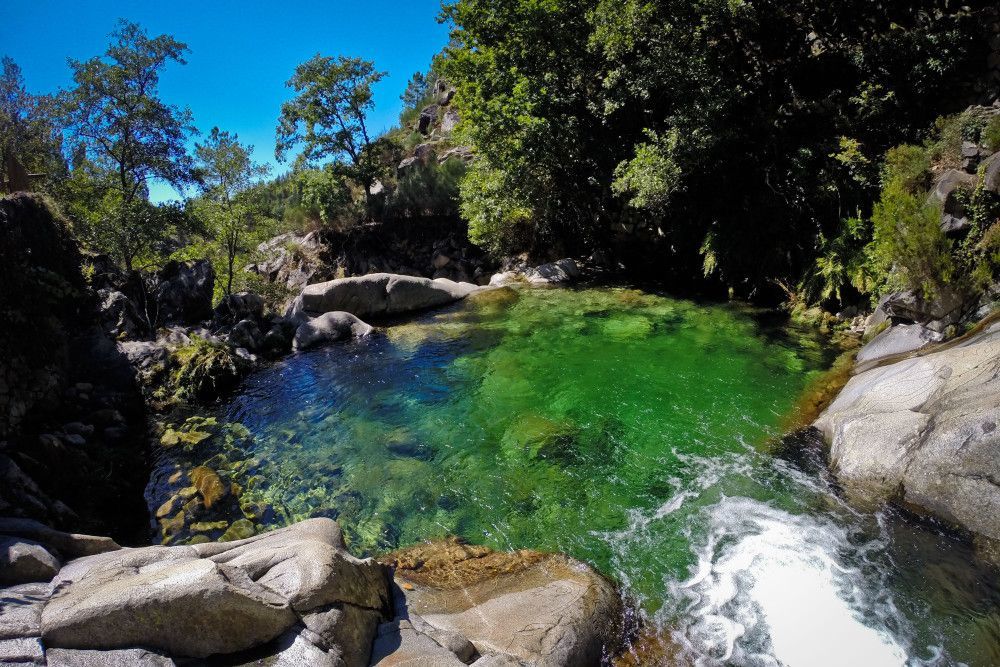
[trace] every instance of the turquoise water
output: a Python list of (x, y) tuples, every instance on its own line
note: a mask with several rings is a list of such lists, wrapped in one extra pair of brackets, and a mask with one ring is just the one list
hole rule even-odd
[(761, 319), (737, 306), (699, 304), (629, 289), (599, 288), (575, 290), (504, 290), (480, 295), (458, 306), (380, 330), (368, 339), (296, 355), (254, 375), (216, 415), (225, 432), (193, 447), (166, 449), (150, 494), (153, 508), (165, 499), (174, 469), (207, 463), (239, 490), (209, 518), (233, 520), (246, 513), (259, 529), (318, 515), (339, 519), (356, 554), (370, 554), (453, 533), (498, 549), (529, 548), (564, 552), (590, 563), (619, 582), (683, 659), (708, 664), (774, 665), (989, 664), (1000, 659), (995, 598), (989, 572), (976, 569), (963, 545), (887, 514), (862, 514), (842, 503), (816, 457), (797, 447), (775, 450), (784, 418), (809, 380), (831, 363), (831, 354), (819, 340)]

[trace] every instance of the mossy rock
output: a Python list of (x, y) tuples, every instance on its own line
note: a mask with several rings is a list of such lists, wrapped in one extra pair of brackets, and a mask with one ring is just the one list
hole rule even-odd
[(219, 530), (226, 530), (229, 526), (229, 522), (222, 520), (224, 521), (204, 522), (198, 522), (190, 524), (190, 531), (197, 533), (207, 533)]
[(223, 542), (234, 541), (248, 538), (256, 535), (256, 530), (252, 522), (247, 519), (239, 519), (231, 524), (218, 540)]

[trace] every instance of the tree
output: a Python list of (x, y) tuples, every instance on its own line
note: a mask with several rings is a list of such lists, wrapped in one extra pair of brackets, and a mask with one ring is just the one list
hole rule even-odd
[(277, 129), (276, 158), (283, 161), (288, 152), (301, 145), (297, 161), (301, 165), (310, 165), (331, 157), (343, 174), (364, 188), (367, 203), (371, 203), (373, 185), (385, 169), (379, 157), (381, 140), (373, 140), (366, 125), (366, 115), (374, 107), (372, 87), (387, 74), (377, 71), (372, 62), (357, 58), (339, 57), (325, 57), (318, 54), (298, 67), (287, 84), (297, 95), (283, 105)]
[(470, 222), (470, 236), (500, 254), (530, 250), (584, 253), (595, 246), (614, 244), (620, 260), (634, 268), (641, 262), (659, 278), (689, 279), (708, 268), (718, 285), (748, 297), (778, 280), (795, 282), (814, 260), (822, 238), (837, 238), (845, 216), (869, 211), (877, 192), (878, 160), (892, 144), (919, 140), (936, 115), (964, 107), (985, 69), (989, 1), (955, 3), (948, 0), (846, 0), (837, 4), (815, 0), (509, 0), (454, 0), (443, 7), (455, 39), (436, 68), (457, 90), (463, 137), (478, 156), (461, 183), (462, 212)]
[(65, 171), (65, 163), (61, 155), (61, 139), (52, 114), (52, 101), (50, 97), (33, 95), (26, 90), (21, 69), (12, 58), (4, 57), (0, 63), (2, 70), (0, 74), (0, 184), (9, 179), (14, 186), (10, 168), (15, 164), (30, 171), (40, 172), (52, 177), (61, 177)]
[(203, 196), (200, 208), (208, 229), (224, 253), (227, 268), (225, 294), (230, 295), (232, 291), (234, 268), (238, 255), (249, 250), (249, 241), (255, 238), (262, 219), (260, 202), (252, 195), (254, 182), (269, 172), (267, 165), (255, 165), (252, 160), (253, 147), (239, 143), (237, 135), (222, 131), (214, 126), (206, 142), (195, 145), (195, 170)]
[(431, 90), (438, 80), (433, 70), (427, 74), (420, 72), (414, 73), (408, 83), (406, 88), (400, 98), (403, 103), (405, 109), (413, 109), (418, 107)]
[(101, 188), (108, 215), (98, 216), (93, 222), (99, 226), (114, 225), (120, 228), (94, 236), (110, 239), (113, 245), (106, 248), (131, 271), (136, 257), (147, 247), (142, 201), (147, 199), (149, 179), (161, 179), (179, 188), (190, 182), (191, 161), (185, 150), (185, 141), (193, 132), (191, 111), (166, 104), (159, 98), (157, 89), (161, 72), (169, 62), (184, 64), (185, 45), (167, 34), (151, 38), (138, 24), (121, 21), (104, 56), (84, 61), (70, 60), (75, 87), (62, 95), (61, 101), (72, 139), (77, 143), (98, 174), (93, 187)]

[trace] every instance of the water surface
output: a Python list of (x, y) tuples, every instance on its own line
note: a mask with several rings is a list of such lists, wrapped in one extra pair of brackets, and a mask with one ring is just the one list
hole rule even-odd
[[(339, 518), (356, 554), (369, 554), (452, 533), (498, 549), (529, 548), (564, 552), (590, 563), (622, 584), (683, 658), (703, 664), (806, 665), (996, 664), (999, 660), (995, 589), (989, 572), (972, 565), (966, 546), (887, 514), (858, 513), (839, 500), (823, 467), (807, 457), (775, 456), (773, 445), (791, 406), (811, 378), (829, 365), (832, 353), (818, 339), (767, 322), (736, 306), (700, 304), (625, 288), (503, 291), (485, 293), (463, 304), (382, 330), (368, 339), (293, 356), (251, 377), (218, 416), (248, 429), (227, 440), (225, 464), (242, 489), (241, 505), (260, 507), (258, 522), (275, 526), (318, 515)], [(213, 450), (211, 443), (189, 454), (193, 466)]]

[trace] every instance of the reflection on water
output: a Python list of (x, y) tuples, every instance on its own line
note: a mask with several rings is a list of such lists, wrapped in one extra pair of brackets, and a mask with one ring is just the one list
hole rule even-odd
[(965, 546), (887, 515), (861, 515), (837, 500), (820, 466), (803, 466), (763, 451), (806, 382), (831, 361), (820, 342), (755, 320), (736, 307), (704, 305), (620, 288), (487, 292), (460, 306), (386, 329), (367, 340), (297, 355), (250, 378), (217, 418), (247, 427), (193, 446), (166, 450), (150, 487), (154, 510), (168, 496), (175, 463), (188, 467), (208, 462), (239, 489), (238, 500), (218, 511), (245, 512), (257, 529), (318, 515), (339, 518), (357, 553), (372, 553), (451, 533), (498, 548), (561, 550), (593, 564), (618, 581), (690, 661), (702, 664), (777, 665), (994, 664), (998, 637), (994, 577), (970, 564)]

